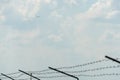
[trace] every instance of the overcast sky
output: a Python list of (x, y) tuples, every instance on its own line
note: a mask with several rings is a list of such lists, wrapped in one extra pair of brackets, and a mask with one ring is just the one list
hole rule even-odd
[[(49, 68), (48, 67), (48, 66), (57, 67), (66, 66), (70, 66), (89, 62), (94, 61), (101, 59), (104, 59), (105, 54), (115, 58), (120, 57), (120, 0), (0, 0), (0, 73), (8, 73), (15, 72), (19, 69), (21, 69), (27, 71), (38, 71)], [(89, 80), (94, 78), (90, 78), (88, 79), (82, 76), (82, 80)], [(109, 77), (109, 80), (111, 79), (112, 80), (118, 78), (113, 76), (113, 78)], [(98, 79), (103, 80), (103, 78), (96, 78)], [(101, 67), (105, 66), (106, 65), (102, 64)], [(56, 80), (61, 80), (60, 78), (58, 79), (54, 79)], [(97, 72), (92, 73), (95, 74), (99, 72)], [(98, 67), (96, 66), (95, 66), (91, 68)], [(49, 80), (54, 80), (52, 79), (48, 79)], [(43, 79), (43, 80), (47, 80), (47, 79)], [(89, 69), (90, 67), (86, 68)], [(65, 80), (66, 78), (62, 79)], [(90, 73), (85, 73), (88, 74)]]

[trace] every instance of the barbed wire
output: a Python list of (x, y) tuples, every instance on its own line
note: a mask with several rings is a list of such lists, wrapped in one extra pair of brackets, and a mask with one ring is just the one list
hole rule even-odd
[[(73, 76), (80, 77), (98, 77), (111, 76), (120, 76), (120, 73), (104, 73), (102, 74), (94, 74), (90, 75), (84, 74), (75, 75)], [(39, 78), (63, 78), (68, 77), (70, 76), (62, 75), (57, 75), (55, 76), (36, 76)], [(15, 79), (18, 80), (28, 80), (30, 78), (25, 78), (23, 79)]]
[[(18, 78), (22, 76), (23, 75), (25, 74), (20, 74), (16, 76), (9, 76), (13, 78)], [(7, 77), (0, 77), (2, 79), (7, 79)], [(2, 76), (2, 75), (1, 74), (1, 76)]]
[(77, 76), (85, 76), (88, 77), (86, 76), (91, 77), (97, 77), (110, 76), (120, 76), (120, 73), (103, 73), (105, 74), (101, 74), (89, 75), (74, 75)]
[(59, 69), (68, 69), (71, 68), (69, 69), (73, 68), (86, 66), (91, 65), (97, 63), (103, 62), (104, 61), (108, 61), (105, 59), (101, 60), (100, 60), (87, 63), (79, 65), (72, 66), (64, 67), (56, 68)]
[[(102, 74), (95, 74), (91, 75), (83, 74), (75, 75), (73, 76), (80, 77), (98, 77), (111, 76), (120, 76), (120, 73), (104, 73)], [(68, 77), (70, 76), (62, 75), (57, 75), (55, 76), (38, 76), (38, 78), (61, 78)]]
[(8, 75), (13, 75), (21, 73), (19, 72), (16, 72), (7, 74)]
[(30, 80), (30, 78), (26, 78), (24, 79), (14, 79), (17, 80)]
[[(15, 72), (13, 73), (5, 74), (9, 76), (15, 75), (21, 73), (19, 72)], [(0, 78), (3, 79), (7, 79), (7, 78), (1, 75), (0, 74)]]
[[(65, 71), (63, 72), (72, 73), (80, 73), (87, 72), (92, 71), (90, 72), (95, 71), (102, 70), (115, 68), (120, 68), (120, 65), (116, 65), (118, 66), (108, 66), (96, 68), (83, 70), (79, 71)], [(53, 74), (58, 74), (56, 73), (60, 74), (57, 72), (48, 72), (44, 73), (32, 73), (36, 75), (40, 75)]]
[[(16, 72), (7, 74), (5, 75), (15, 75), (21, 73), (19, 72)], [(0, 76), (2, 76), (1, 74)]]
[[(109, 61), (111, 60), (106, 59), (102, 59), (100, 60), (94, 61), (83, 64), (71, 66), (65, 67), (60, 67), (55, 69), (69, 69), (78, 67), (82, 67), (94, 64), (104, 62)], [(117, 60), (120, 59), (120, 58), (116, 58)]]
[(17, 76), (12, 76), (12, 78), (18, 78), (24, 75), (25, 74), (21, 74)]
[[(82, 64), (78, 65), (71, 66), (61, 67), (55, 68), (58, 69), (70, 69), (80, 67), (82, 67), (94, 64), (103, 62), (108, 61), (110, 61), (106, 59), (102, 59), (100, 60), (94, 61)], [(45, 70), (37, 71), (27, 71), (33, 73), (38, 73), (36, 72), (40, 73), (43, 72), (50, 71), (50, 69), (43, 69)], [(117, 57), (117, 59), (118, 59), (118, 58)]]

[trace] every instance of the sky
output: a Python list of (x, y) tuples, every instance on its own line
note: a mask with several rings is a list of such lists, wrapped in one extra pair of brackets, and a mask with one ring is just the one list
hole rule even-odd
[[(0, 0), (0, 73), (6, 73), (6, 74), (18, 71), (18, 69), (21, 69), (27, 71), (40, 71), (46, 69), (48, 69), (48, 66), (56, 67), (77, 65), (85, 63), (102, 59), (105, 59), (104, 55), (107, 55), (115, 58), (119, 58), (120, 56), (120, 0)], [(118, 79), (118, 77), (111, 76), (111, 77), (94, 78), (78, 77), (84, 80), (91, 80), (89, 79), (97, 80), (95, 79), (102, 80), (110, 79), (108, 80)], [(86, 67), (86, 69), (98, 67), (102, 67), (106, 65), (107, 66), (117, 64), (112, 62), (108, 62), (110, 63), (101, 63), (99, 66), (97, 65), (89, 67)], [(109, 74), (109, 72), (118, 71), (119, 69), (117, 70), (113, 70), (107, 71)], [(103, 72), (94, 72), (91, 74), (101, 73)], [(59, 79), (54, 79), (57, 80), (61, 80), (61, 78), (57, 78)], [(66, 79), (68, 78), (62, 78), (64, 79), (62, 80)], [(81, 70), (81, 68), (77, 69)], [(87, 73), (85, 74), (89, 74), (91, 73)], [(47, 79), (43, 79), (41, 80), (45, 80)], [(46, 80), (50, 80), (52, 79), (48, 79)]]

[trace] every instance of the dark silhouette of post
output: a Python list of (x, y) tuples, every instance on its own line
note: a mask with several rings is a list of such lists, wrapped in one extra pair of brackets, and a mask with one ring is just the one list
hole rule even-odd
[[(2, 73), (0, 74), (10, 79), (14, 80), (16, 80), (11, 77), (5, 74)], [(1, 79), (0, 78), (0, 80), (1, 80)]]
[(71, 77), (76, 79), (79, 80), (79, 78), (73, 75), (67, 73), (54, 68), (51, 67), (47, 67), (50, 69), (61, 73)]
[(120, 64), (120, 60), (119, 62), (117, 59), (112, 58), (108, 56), (105, 56), (105, 58), (109, 59)]
[(24, 71), (20, 70), (19, 71), (29, 76), (38, 80), (40, 80), (40, 79)]

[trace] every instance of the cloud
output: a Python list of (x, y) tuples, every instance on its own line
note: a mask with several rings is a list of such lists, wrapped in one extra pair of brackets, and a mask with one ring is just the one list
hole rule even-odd
[(40, 36), (40, 29), (39, 28), (35, 28), (32, 30), (23, 31), (15, 29), (8, 28), (6, 29), (5, 25), (3, 28), (2, 26), (0, 31), (2, 32), (0, 33), (4, 35), (0, 35), (2, 38), (2, 42), (1, 43), (6, 46), (6, 43), (9, 43), (11, 47), (11, 45), (23, 44), (23, 45), (32, 43), (34, 40)]
[[(23, 20), (30, 20), (35, 17), (36, 17), (37, 14), (41, 7), (41, 0), (24, 0), (26, 1), (22, 0), (18, 1), (20, 0), (10, 0), (12, 1), (8, 1), (2, 2), (1, 9), (3, 14), (4, 12), (4, 16), (5, 16), (9, 17), (11, 14), (17, 17), (22, 17)], [(8, 15), (7, 11), (10, 11)]]
[[(61, 31), (60, 31), (63, 35), (64, 41), (68, 43), (65, 45), (67, 45), (71, 46), (71, 50), (72, 50), (74, 54), (78, 54), (79, 56), (83, 56), (88, 58), (93, 57), (93, 56), (97, 58), (102, 57), (109, 51), (112, 51), (110, 50), (112, 45), (117, 46), (119, 46), (116, 44), (119, 44), (119, 35), (120, 33), (117, 31), (115, 30), (119, 30), (119, 25), (114, 24), (110, 23), (97, 22), (93, 20), (91, 23), (91, 18), (89, 18), (86, 16), (90, 16), (82, 13), (81, 12), (81, 16), (78, 17), (74, 16), (74, 15), (69, 18), (64, 19), (63, 22), (62, 24), (61, 22)], [(105, 35), (104, 38), (106, 40), (101, 40), (100, 42), (101, 35), (103, 38), (103, 34)], [(114, 48), (112, 49), (115, 53), (115, 51), (119, 51)], [(100, 15), (99, 17), (101, 18)], [(108, 32), (105, 31), (110, 31)], [(82, 16), (83, 15), (85, 16)], [(86, 17), (86, 20), (85, 18)], [(118, 47), (117, 48), (118, 50)]]
[(59, 11), (53, 11), (51, 14), (52, 17), (60, 18), (64, 17), (59, 13), (57, 12)]
[[(1, 25), (0, 30), (0, 36), (1, 37), (0, 44), (0, 52), (1, 56), (0, 57), (0, 61), (2, 65), (1, 67), (4, 67), (3, 71), (6, 72), (12, 71), (12, 72), (18, 69), (29, 70), (41, 70), (43, 66), (44, 67), (46, 68), (46, 66), (51, 65), (55, 66), (57, 65), (70, 64), (69, 60), (68, 60), (65, 59), (68, 58), (64, 53), (68, 53), (70, 51), (65, 49), (59, 49), (61, 50), (56, 49), (53, 47), (47, 45), (40, 41), (43, 39), (38, 37), (41, 35), (40, 28), (36, 28), (27, 30), (20, 30), (14, 29), (9, 26), (8, 27), (4, 26)], [(49, 36), (50, 40), (58, 42), (61, 41), (62, 37), (60, 35), (52, 34)], [(43, 38), (44, 37), (46, 36), (42, 34)], [(64, 62), (65, 60), (67, 61), (65, 62)], [(5, 60), (6, 59), (8, 60)], [(10, 64), (7, 64), (8, 63)], [(39, 64), (40, 63), (42, 64)], [(39, 67), (40, 66), (42, 67)]]
[(49, 4), (49, 2), (50, 4), (52, 0), (44, 0), (44, 2)]
[(48, 36), (49, 39), (55, 42), (58, 42), (63, 40), (61, 35), (56, 35), (52, 34)]
[(5, 16), (1, 15), (0, 16), (0, 21), (4, 21), (5, 20)]
[[(1, 6), (0, 7), (1, 7), (0, 10), (0, 22), (1, 20), (0, 24), (2, 21), (5, 21), (5, 15), (3, 13), (4, 8)], [(0, 5), (1, 5), (1, 4), (0, 3)]]
[(120, 15), (120, 11), (118, 10), (113, 10), (115, 11), (111, 11), (111, 12), (107, 14), (106, 18), (109, 19), (113, 18)]
[(94, 19), (92, 20), (97, 19), (110, 19), (116, 17), (118, 15), (120, 15), (119, 11), (120, 11), (118, 8), (115, 7), (118, 6), (113, 4), (117, 1), (115, 0), (108, 0), (110, 1), (104, 0), (98, 0), (98, 1), (92, 4), (90, 8), (86, 11), (77, 15), (77, 18), (86, 20), (90, 20)]
[[(23, 19), (27, 20), (28, 19), (34, 18), (39, 10), (40, 8), (40, 0), (24, 0), (26, 1), (22, 0), (18, 1), (20, 0), (14, 0), (10, 1), (10, 2), (7, 7), (11, 8), (12, 10), (10, 11), (14, 11), (15, 14), (20, 14), (23, 18)], [(17, 7), (16, 8), (16, 6), (17, 6)]]
[(92, 18), (97, 17), (103, 17), (107, 14), (105, 13), (108, 13), (111, 8), (112, 2), (112, 0), (107, 1), (103, 0), (98, 0), (98, 2), (97, 2), (91, 6), (87, 12), (87, 15), (88, 13), (91, 18), (94, 17)]
[(64, 2), (70, 5), (77, 5), (77, 0), (64, 0)]
[(118, 43), (120, 39), (120, 33), (116, 31), (112, 30), (109, 30), (109, 29), (105, 31), (102, 36), (101, 35), (100, 41), (105, 42), (113, 42), (111, 44), (118, 42), (116, 43)]
[(58, 1), (56, 0), (42, 0), (43, 3), (47, 4), (47, 7), (49, 4), (49, 7), (54, 8), (56, 8), (58, 5)]

